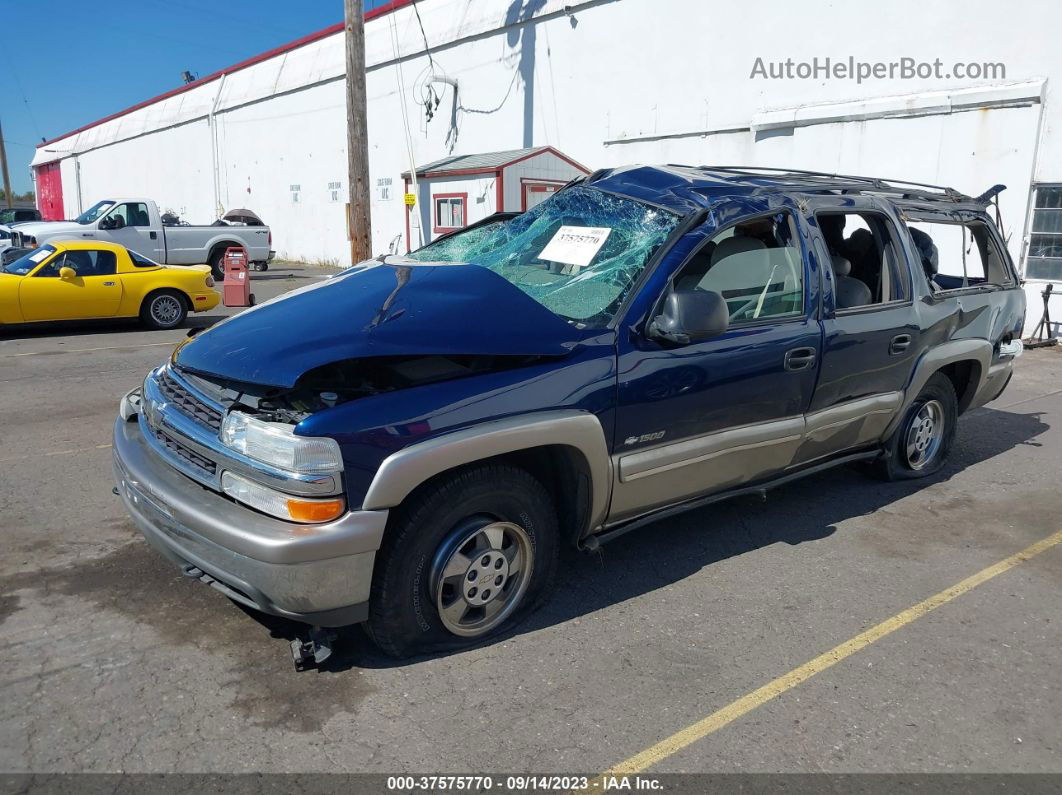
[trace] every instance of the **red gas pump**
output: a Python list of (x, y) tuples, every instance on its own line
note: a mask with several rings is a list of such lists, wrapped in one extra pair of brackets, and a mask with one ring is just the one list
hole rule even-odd
[(248, 253), (243, 246), (227, 247), (223, 260), (223, 268), (225, 277), (223, 288), (223, 305), (232, 307), (249, 306), (254, 305), (254, 296), (250, 292), (250, 282), (248, 270)]

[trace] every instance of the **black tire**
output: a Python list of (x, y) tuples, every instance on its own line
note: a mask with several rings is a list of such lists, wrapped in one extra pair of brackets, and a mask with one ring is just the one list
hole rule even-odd
[(260, 261), (253, 263), (253, 270), (257, 272), (264, 272), (268, 270), (268, 263), (266, 262)]
[[(878, 474), (886, 480), (894, 481), (928, 477), (939, 471), (949, 455), (957, 431), (958, 403), (952, 382), (944, 374), (936, 373), (928, 381), (907, 411), (897, 429), (887, 441), (883, 456), (877, 463)], [(928, 418), (930, 431), (926, 431)]]
[(141, 305), (140, 316), (142, 323), (152, 329), (161, 330), (177, 328), (183, 323), (186, 318), (188, 310), (188, 302), (185, 296), (177, 290), (166, 289), (155, 291), (146, 296)]
[(208, 263), (210, 267), (212, 276), (216, 282), (220, 282), (224, 281), (224, 276), (223, 261), (225, 252), (225, 248), (221, 248), (214, 251), (210, 256)]
[[(384, 652), (395, 657), (470, 647), (512, 628), (539, 605), (551, 587), (557, 565), (559, 542), (555, 507), (545, 487), (525, 470), (507, 465), (483, 465), (464, 469), (425, 486), (394, 511), (375, 564), (366, 632)], [(495, 589), (493, 602), (500, 604), (493, 618), (487, 618), (486, 606), (470, 605), (466, 608), (471, 623), (479, 610), (487, 621), (498, 619), (499, 624), (479, 630), (469, 624), (461, 627), (479, 634), (456, 635), (440, 615), (439, 604), (448, 608), (466, 597), (454, 593), (454, 580), (464, 584), (466, 577), (450, 576), (444, 584), (440, 568), (461, 558), (476, 564), (482, 553), (493, 550), (480, 548), (465, 559), (461, 552), (477, 549), (473, 540), (464, 545), (459, 540), (486, 528), (498, 532), (497, 527), (521, 529), (530, 543), (530, 565), (524, 579), (518, 583), (519, 571)], [(493, 576), (493, 566), (487, 565), (482, 575), (469, 568), (467, 575)], [(479, 596), (490, 596), (493, 579), (484, 586)], [(490, 561), (501, 568), (502, 561)]]

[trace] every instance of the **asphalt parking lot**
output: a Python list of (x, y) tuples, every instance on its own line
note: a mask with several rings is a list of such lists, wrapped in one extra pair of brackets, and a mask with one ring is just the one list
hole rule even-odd
[[(0, 332), (0, 660), (0, 772), (185, 772), (598, 773), (631, 758), (878, 624), (1062, 529), (1059, 462), (1062, 451), (1062, 354), (1052, 349), (1027, 351), (1008, 390), (995, 403), (964, 416), (949, 465), (930, 481), (883, 484), (854, 469), (835, 470), (773, 491), (765, 502), (746, 497), (652, 524), (590, 554), (573, 555), (563, 564), (553, 599), (508, 638), (471, 651), (398, 663), (376, 652), (359, 631), (346, 632), (327, 670), (295, 673), (287, 647), (296, 627), (246, 612), (207, 587), (187, 581), (143, 543), (111, 491), (110, 432), (118, 401), (186, 332), (149, 332), (129, 324), (94, 325)], [(1062, 543), (994, 576), (710, 731), (696, 730), (689, 743), (654, 758), (650, 772), (1062, 772), (1062, 621)], [(259, 300), (321, 278), (322, 271), (278, 268), (254, 277)], [(220, 309), (187, 325), (207, 325), (231, 310)]]

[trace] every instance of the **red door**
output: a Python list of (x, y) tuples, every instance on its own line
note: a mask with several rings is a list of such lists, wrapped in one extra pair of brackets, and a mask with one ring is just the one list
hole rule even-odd
[(65, 216), (60, 168), (60, 161), (51, 162), (36, 167), (36, 192), (37, 206), (44, 220), (49, 221), (63, 220)]

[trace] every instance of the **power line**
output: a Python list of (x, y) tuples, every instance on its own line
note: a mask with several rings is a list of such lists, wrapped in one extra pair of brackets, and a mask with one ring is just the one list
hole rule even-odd
[(423, 39), (425, 51), (429, 61), (429, 65), (434, 74), (435, 66), (431, 52), (426, 35), (424, 27), (419, 11), (418, 3), (414, 0), (412, 4)]
[(44, 138), (32, 112), (29, 102), (7, 48), (5, 47), (0, 47), (3, 52), (16, 86), (21, 96), (31, 123), (38, 136), (43, 140)]

